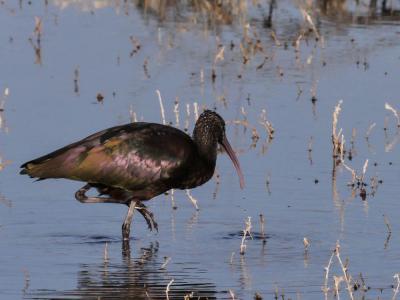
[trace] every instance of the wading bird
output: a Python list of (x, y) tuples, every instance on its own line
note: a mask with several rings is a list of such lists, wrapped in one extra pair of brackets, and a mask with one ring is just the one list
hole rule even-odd
[[(20, 174), (27, 174), (33, 178), (40, 180), (52, 178), (62, 178), (88, 182), (75, 193), (75, 198), (82, 203), (112, 203), (127, 204), (129, 208), (122, 227), (122, 233), (124, 240), (129, 240), (130, 226), (134, 210), (137, 209), (146, 220), (150, 230), (158, 228), (153, 215), (146, 207), (143, 202), (172, 189), (189, 189), (202, 185), (212, 177), (215, 169), (218, 144), (222, 146), (228, 154), (238, 174), (241, 189), (244, 185), (244, 178), (238, 160), (225, 135), (225, 121), (215, 112), (206, 109), (199, 117), (195, 125), (192, 138), (182, 131), (173, 127), (154, 123), (139, 122), (118, 126), (103, 130), (48, 154), (23, 164)], [(95, 197), (85, 195), (92, 188), (97, 189), (99, 195)]]

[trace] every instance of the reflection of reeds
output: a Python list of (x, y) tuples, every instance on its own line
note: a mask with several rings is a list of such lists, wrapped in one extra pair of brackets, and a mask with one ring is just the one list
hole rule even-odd
[(22, 269), (24, 270), (22, 270), (24, 274), (24, 286), (22, 290), (23, 294), (25, 295), (28, 289), (29, 289), (30, 283), (30, 275), (29, 271), (25, 268)]
[(387, 236), (386, 241), (385, 239), (384, 249), (387, 249), (391, 236), (392, 232), (392, 228), (390, 224), (389, 220), (386, 215), (383, 215), (384, 219), (384, 222), (387, 228), (388, 233)]
[(171, 204), (173, 209), (177, 209), (177, 206), (175, 202), (174, 193), (174, 189), (171, 189), (170, 192), (171, 200)]
[(74, 93), (77, 95), (79, 95), (79, 66), (75, 68), (74, 73)]
[(394, 115), (397, 121), (397, 127), (400, 127), (400, 118), (398, 113), (396, 109), (393, 108), (390, 104), (386, 103), (385, 104), (385, 109), (386, 109), (392, 112)]
[(366, 140), (369, 141), (369, 137), (372, 131), (372, 130), (376, 125), (375, 121), (374, 123), (371, 124), (368, 129), (365, 136)]
[(106, 242), (105, 244), (103, 258), (103, 259), (106, 264), (109, 260), (108, 249), (108, 243)]
[(313, 137), (312, 135), (309, 140), (308, 147), (308, 158), (311, 166), (313, 164), (312, 155), (313, 138)]
[(4, 198), (6, 197), (0, 194), (0, 203), (2, 203), (8, 207), (11, 208), (13, 205), (12, 201), (6, 198)]
[(35, 16), (35, 25), (33, 33), (34, 34), (35, 40), (32, 38), (30, 38), (28, 39), (35, 52), (35, 63), (41, 65), (42, 63), (41, 50), (41, 46), (42, 26), (42, 19), (38, 17)]
[(261, 214), (259, 215), (260, 219), (261, 233), (262, 241), (263, 239), (263, 244), (267, 243), (266, 242), (265, 227), (265, 218), (263, 214)]
[[(3, 95), (2, 97), (0, 94), (0, 129), (7, 133), (8, 131), (8, 127), (7, 127), (4, 115), (5, 108), (5, 104), (7, 99), (9, 95), (9, 88), (5, 88)], [(1, 170), (4, 166), (4, 164), (2, 163), (1, 164)], [(0, 159), (0, 162), (2, 162), (2, 161)], [(1, 156), (0, 158), (1, 159)]]

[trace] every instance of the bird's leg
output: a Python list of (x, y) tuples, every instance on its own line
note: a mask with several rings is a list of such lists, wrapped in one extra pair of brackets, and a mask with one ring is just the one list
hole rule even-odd
[(86, 185), (79, 189), (75, 194), (75, 198), (82, 203), (110, 203), (125, 204), (127, 203), (126, 199), (117, 199), (106, 197), (88, 197), (85, 193), (94, 187), (90, 184), (86, 184)]
[(131, 200), (128, 211), (123, 224), (122, 227), (122, 232), (123, 240), (129, 240), (130, 230), (130, 228), (134, 211), (136, 207), (137, 201), (133, 200)]
[(144, 218), (145, 219), (150, 230), (151, 231), (155, 229), (158, 233), (158, 225), (156, 221), (154, 220), (154, 216), (152, 212), (148, 210), (146, 206), (141, 202), (137, 202), (136, 207), (136, 208), (138, 211)]

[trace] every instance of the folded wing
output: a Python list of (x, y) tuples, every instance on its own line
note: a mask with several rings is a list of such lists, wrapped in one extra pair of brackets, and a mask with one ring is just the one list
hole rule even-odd
[(191, 161), (191, 157), (195, 151), (194, 143), (188, 135), (172, 127), (149, 123), (134, 123), (107, 129), (92, 135), (82, 140), (62, 148), (42, 157), (23, 164), (21, 174), (26, 174), (40, 179), (53, 178), (64, 178), (117, 187), (131, 190), (143, 188), (152, 184), (161, 184), (173, 178), (178, 179), (184, 177)]

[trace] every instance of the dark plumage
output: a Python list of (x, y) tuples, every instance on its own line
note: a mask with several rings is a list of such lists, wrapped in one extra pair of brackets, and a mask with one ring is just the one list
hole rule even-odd
[[(142, 202), (150, 199), (167, 191), (172, 188), (179, 189), (189, 189), (203, 184), (211, 178), (214, 172), (216, 162), (218, 142), (224, 147), (236, 167), (242, 188), (244, 182), (238, 161), (225, 135), (225, 122), (217, 113), (207, 110), (200, 115), (193, 132), (193, 139), (185, 133), (173, 127), (152, 123), (138, 122), (114, 127), (101, 131), (46, 155), (25, 163), (21, 167), (21, 174), (26, 174), (39, 180), (51, 178), (63, 178), (87, 182), (85, 186), (76, 192), (76, 198), (80, 201), (86, 203), (121, 203), (131, 206), (123, 226), (123, 236), (128, 239), (131, 219), (135, 208), (144, 216), (150, 228), (158, 228), (152, 214)], [(85, 193), (91, 188), (97, 188), (100, 197), (87, 197)]]

